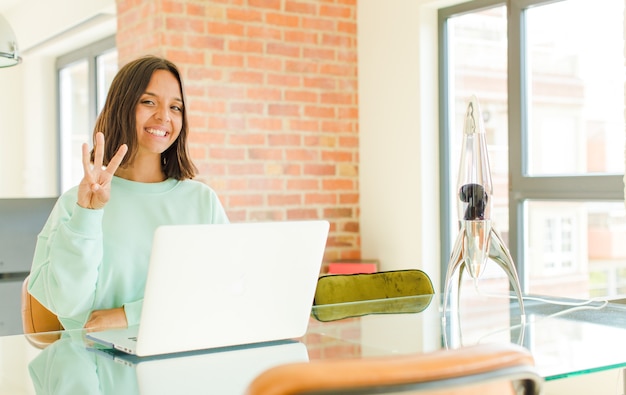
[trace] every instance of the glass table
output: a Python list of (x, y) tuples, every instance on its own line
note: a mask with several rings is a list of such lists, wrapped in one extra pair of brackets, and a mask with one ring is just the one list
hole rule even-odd
[(313, 307), (308, 330), (302, 338), (265, 344), (169, 355), (142, 359), (132, 358), (96, 346), (85, 340), (84, 331), (67, 331), (34, 336), (24, 335), (0, 337), (0, 394), (145, 394), (200, 393), (241, 394), (251, 379), (271, 366), (285, 362), (340, 358), (361, 358), (372, 356), (419, 353), (486, 342), (512, 342), (520, 344), (532, 351), (539, 372), (546, 380), (546, 394), (624, 394), (623, 369), (626, 365), (626, 305), (596, 301), (586, 303), (564, 299), (525, 297), (526, 318), (520, 317), (517, 301), (506, 296), (465, 296), (443, 316), (438, 295), (423, 296)]

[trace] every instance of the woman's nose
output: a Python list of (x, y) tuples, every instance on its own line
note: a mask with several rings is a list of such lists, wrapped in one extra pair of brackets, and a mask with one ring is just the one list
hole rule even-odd
[(168, 108), (164, 106), (158, 106), (156, 110), (156, 114), (155, 115), (156, 119), (161, 121), (168, 122), (170, 121), (170, 118)]

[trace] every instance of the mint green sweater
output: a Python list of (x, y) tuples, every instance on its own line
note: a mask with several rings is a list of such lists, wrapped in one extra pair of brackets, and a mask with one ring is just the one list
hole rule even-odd
[(113, 177), (110, 200), (103, 209), (95, 210), (82, 208), (77, 205), (77, 186), (69, 190), (59, 198), (37, 240), (28, 287), (30, 293), (45, 306), (58, 316), (65, 329), (82, 328), (93, 310), (124, 307), (129, 326), (139, 323), (151, 247), (154, 230), (160, 225), (175, 224), (228, 223), (228, 218), (215, 192), (205, 184), (192, 180), (179, 181), (172, 178), (160, 183), (141, 183)]

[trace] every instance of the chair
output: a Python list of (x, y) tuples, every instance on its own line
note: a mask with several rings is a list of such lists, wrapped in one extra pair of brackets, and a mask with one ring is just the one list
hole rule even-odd
[(28, 292), (28, 285), (29, 275), (24, 280), (22, 285), (21, 300), (22, 323), (24, 332), (31, 343), (39, 348), (43, 348), (60, 337), (59, 333), (43, 334), (39, 334), (46, 332), (57, 332), (64, 329), (57, 316), (45, 307)]
[[(314, 301), (313, 315), (320, 321), (329, 321), (370, 314), (391, 313), (414, 313), (422, 311), (429, 305), (434, 293), (432, 282), (425, 272), (415, 269), (341, 275), (329, 275), (321, 276), (318, 280)], [(430, 297), (416, 298), (409, 300), (397, 299), (419, 295), (425, 295)], [(334, 305), (326, 307), (319, 307), (324, 305)], [(373, 301), (370, 303), (363, 303), (366, 301)]]
[(491, 343), (450, 350), (441, 350), (424, 354), (399, 355), (358, 359), (328, 360), (316, 360), (309, 362), (293, 363), (275, 366), (261, 373), (249, 385), (246, 395), (265, 395), (364, 394), (419, 394), (440, 395), (445, 394), (468, 395), (536, 395), (541, 393), (543, 380), (534, 369), (534, 360), (527, 349), (511, 343)]

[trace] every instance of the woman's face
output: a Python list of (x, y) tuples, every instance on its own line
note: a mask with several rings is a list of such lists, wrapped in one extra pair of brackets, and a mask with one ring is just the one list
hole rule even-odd
[(136, 107), (136, 128), (138, 144), (138, 154), (154, 153), (159, 155), (172, 145), (181, 132), (183, 116), (183, 102), (179, 83), (175, 76), (167, 70), (155, 70), (145, 91), (141, 96)]

